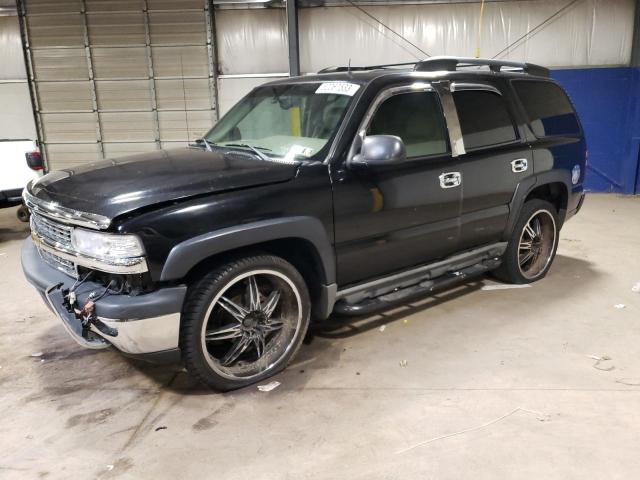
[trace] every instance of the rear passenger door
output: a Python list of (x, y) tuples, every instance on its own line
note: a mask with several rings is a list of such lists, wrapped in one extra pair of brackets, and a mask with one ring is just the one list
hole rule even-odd
[(488, 83), (453, 83), (451, 89), (459, 120), (466, 153), (456, 159), (457, 167), (461, 173), (462, 199), (460, 241), (459, 246), (461, 250), (501, 240), (509, 215), (509, 203), (513, 196), (518, 183), (531, 174), (533, 169), (532, 158), (529, 146), (521, 137), (515, 122), (515, 113), (499, 89)]

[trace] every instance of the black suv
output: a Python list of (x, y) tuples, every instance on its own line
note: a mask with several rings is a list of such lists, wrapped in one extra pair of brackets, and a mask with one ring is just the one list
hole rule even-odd
[(528, 284), (545, 276), (556, 252), (560, 227), (582, 207), (586, 148), (580, 123), (568, 97), (543, 67), (520, 63), (441, 57), (406, 65), (331, 68), (314, 75), (280, 80), (258, 87), (232, 108), (203, 138), (187, 148), (153, 152), (50, 173), (26, 188), (23, 199), (31, 212), (32, 234), (22, 249), (24, 273), (76, 341), (89, 349), (113, 346), (126, 354), (160, 360), (181, 359), (192, 374), (212, 387), (227, 390), (261, 380), (284, 368), (299, 348), (311, 320), (321, 321), (334, 312), (345, 315), (367, 314), (491, 270), (503, 281)]

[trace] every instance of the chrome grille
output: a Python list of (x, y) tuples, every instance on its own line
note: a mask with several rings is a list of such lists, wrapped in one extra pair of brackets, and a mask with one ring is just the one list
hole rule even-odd
[(77, 272), (74, 264), (70, 261), (62, 258), (54, 254), (44, 250), (38, 249), (40, 255), (45, 262), (51, 266), (77, 279)]
[(70, 250), (72, 249), (71, 238), (73, 227), (68, 226), (32, 212), (31, 220), (32, 218), (31, 225), (32, 231), (39, 237), (52, 246)]
[[(31, 222), (32, 235), (38, 239), (43, 244), (58, 250), (67, 251), (72, 251), (71, 236), (73, 227), (66, 225), (33, 212), (32, 211)], [(51, 266), (73, 277), (77, 278), (77, 272), (75, 264), (71, 261), (61, 257), (37, 245), (40, 255), (45, 262)]]

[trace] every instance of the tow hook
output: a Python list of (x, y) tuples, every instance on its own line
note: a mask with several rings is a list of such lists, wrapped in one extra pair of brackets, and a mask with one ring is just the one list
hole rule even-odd
[(92, 292), (82, 308), (76, 308), (77, 298), (75, 291), (67, 289), (62, 289), (63, 299), (63, 304), (66, 310), (74, 315), (80, 322), (85, 332), (90, 330), (92, 324), (102, 333), (115, 338), (118, 334), (117, 329), (108, 326), (97, 317), (96, 308), (95, 292)]

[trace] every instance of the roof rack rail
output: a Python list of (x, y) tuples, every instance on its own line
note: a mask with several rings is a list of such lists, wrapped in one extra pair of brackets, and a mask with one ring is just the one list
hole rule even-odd
[(318, 74), (327, 73), (345, 72), (350, 71), (361, 71), (368, 70), (368, 67), (360, 67), (338, 66), (332, 66), (330, 67), (326, 67), (322, 69), (317, 72)]
[(506, 61), (490, 59), (444, 56), (437, 56), (420, 61), (401, 63), (396, 63), (366, 66), (337, 66), (324, 68), (316, 73), (330, 73), (354, 71), (364, 71), (389, 68), (393, 67), (414, 66), (413, 70), (422, 72), (433, 71), (455, 71), (459, 68), (482, 66), (488, 67), (491, 71), (496, 73), (503, 72), (521, 72), (527, 74), (536, 76), (549, 77), (550, 73), (549, 69), (535, 64), (519, 62)]
[(498, 73), (502, 71), (520, 71), (527, 74), (538, 76), (549, 77), (550, 75), (549, 69), (535, 64), (491, 59), (441, 56), (429, 58), (415, 63), (414, 71), (437, 71), (442, 70), (451, 71), (455, 71), (460, 67), (488, 66), (491, 71)]
[(379, 65), (363, 66), (335, 66), (327, 67), (322, 69), (317, 72), (318, 74), (323, 73), (348, 72), (346, 71), (365, 71), (378, 69), (382, 69), (390, 67), (409, 66), (414, 65), (418, 62), (407, 62), (405, 63), (383, 64)]

